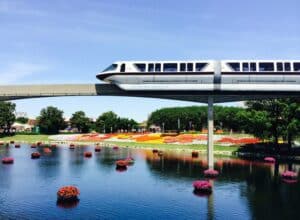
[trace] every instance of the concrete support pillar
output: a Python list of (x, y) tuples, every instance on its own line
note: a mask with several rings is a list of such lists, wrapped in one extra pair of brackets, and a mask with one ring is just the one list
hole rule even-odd
[(207, 154), (208, 168), (210, 169), (214, 169), (214, 164), (213, 147), (213, 135), (214, 131), (213, 116), (213, 98), (214, 97), (210, 96), (208, 98), (208, 130), (207, 147)]

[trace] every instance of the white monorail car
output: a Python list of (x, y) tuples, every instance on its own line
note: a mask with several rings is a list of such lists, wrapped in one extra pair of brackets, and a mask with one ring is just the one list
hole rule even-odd
[(200, 60), (198, 61), (123, 61), (114, 63), (97, 75), (97, 78), (106, 82), (112, 83), (124, 90), (131, 91), (166, 91), (171, 90), (180, 91), (212, 91), (216, 90), (225, 91), (300, 91), (300, 61), (276, 60), (230, 60), (218, 61), (208, 60), (204, 61)]

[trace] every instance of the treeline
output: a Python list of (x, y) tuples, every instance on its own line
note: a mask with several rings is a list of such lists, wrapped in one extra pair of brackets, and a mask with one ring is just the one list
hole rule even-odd
[[(258, 101), (252, 101), (246, 102), (246, 108), (215, 106), (214, 109), (214, 120), (215, 128), (227, 131), (243, 132), (251, 134), (259, 138), (273, 141), (273, 142), (277, 147), (278, 139), (281, 138), (291, 146), (293, 140), (300, 135), (300, 102), (296, 99), (288, 98), (290, 99), (277, 99)], [(153, 124), (158, 125), (166, 130), (175, 130), (179, 131), (186, 130), (201, 130), (207, 126), (207, 106), (193, 106), (191, 107), (163, 108), (153, 112), (148, 119), (148, 126)]]
[[(40, 115), (36, 118), (40, 133), (47, 134), (57, 134), (61, 130), (68, 128), (73, 129), (77, 129), (78, 132), (82, 133), (86, 133), (92, 131), (96, 131), (101, 133), (122, 132), (136, 130), (138, 127), (138, 123), (132, 119), (119, 117), (118, 115), (111, 111), (103, 113), (94, 121), (88, 117), (86, 115), (83, 111), (78, 111), (74, 113), (67, 123), (64, 118), (64, 111), (52, 106), (41, 109)], [(8, 135), (11, 133), (12, 129), (11, 129), (14, 122), (24, 123), (28, 123), (28, 118), (23, 117), (15, 118), (15, 104), (10, 102), (0, 102), (0, 133), (3, 135)]]

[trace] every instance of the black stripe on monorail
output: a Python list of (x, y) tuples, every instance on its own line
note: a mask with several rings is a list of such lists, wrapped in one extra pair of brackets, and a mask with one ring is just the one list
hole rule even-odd
[(266, 72), (260, 71), (262, 72), (221, 72), (221, 75), (299, 75), (300, 77), (300, 72), (281, 72), (277, 71), (271, 72)]
[(153, 75), (158, 76), (163, 75), (161, 76), (176, 75), (185, 75), (183, 76), (190, 75), (214, 75), (214, 72), (133, 72), (117, 72), (115, 73), (105, 73), (98, 75), (97, 76), (98, 79), (103, 80), (108, 77), (115, 75), (126, 76), (146, 76)]

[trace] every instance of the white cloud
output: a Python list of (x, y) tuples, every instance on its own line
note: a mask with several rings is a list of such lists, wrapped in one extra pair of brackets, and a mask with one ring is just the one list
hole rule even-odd
[(0, 84), (16, 83), (20, 83), (22, 81), (19, 81), (27, 77), (38, 73), (47, 69), (45, 66), (38, 64), (29, 63), (21, 62), (16, 62), (3, 69), (0, 69)]

